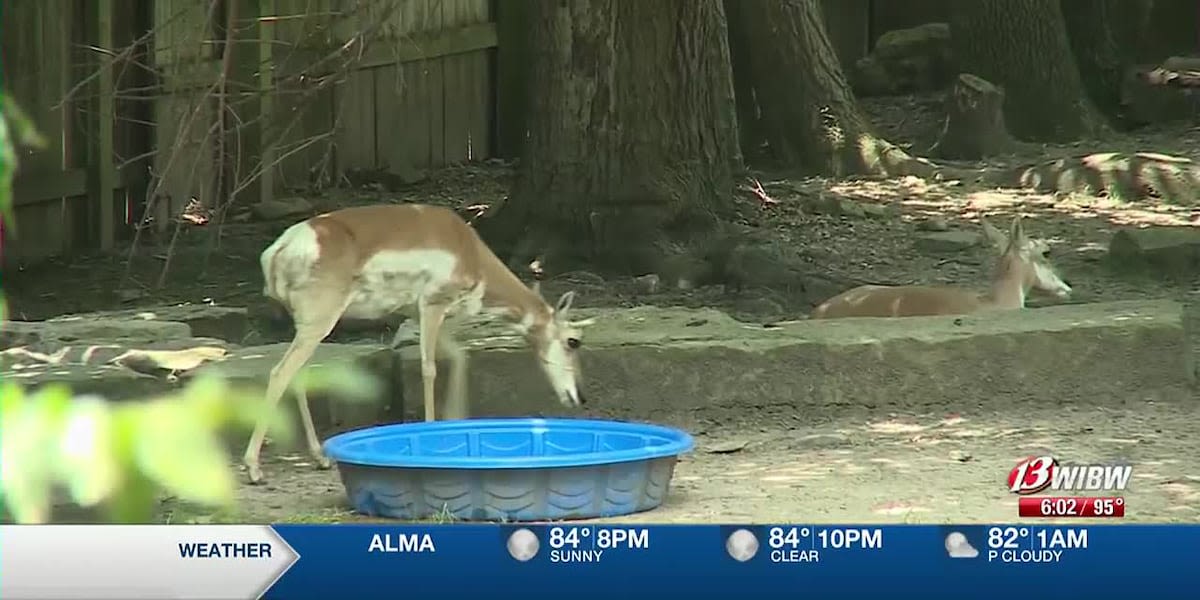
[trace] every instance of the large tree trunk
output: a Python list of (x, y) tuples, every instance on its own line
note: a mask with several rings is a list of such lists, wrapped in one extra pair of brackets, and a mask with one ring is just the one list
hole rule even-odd
[(1120, 114), (1122, 84), (1126, 66), (1130, 64), (1125, 51), (1118, 45), (1112, 23), (1114, 4), (1112, 0), (1060, 0), (1061, 7), (1071, 47), (1078, 66), (1085, 90), (1098, 109), (1112, 120)]
[(746, 28), (736, 37), (745, 40), (756, 98), (768, 141), (775, 156), (789, 164), (806, 170), (836, 175), (852, 173), (871, 174), (893, 174), (910, 171), (916, 164), (908, 155), (876, 136), (860, 111), (825, 29), (818, 0), (735, 1), (740, 18), (732, 24)]
[(496, 215), (481, 222), (482, 235), (502, 253), (509, 248), (513, 264), (543, 254), (548, 269), (558, 270), (584, 261), (598, 268), (640, 274), (657, 268), (664, 253), (711, 233), (732, 206), (733, 175), (741, 166), (725, 17), (721, 0), (540, 0), (532, 5), (529, 132), (512, 197)]
[(757, 102), (755, 98), (752, 75), (752, 64), (744, 27), (740, 24), (738, 6), (741, 0), (723, 0), (728, 23), (727, 30), (736, 101), (738, 123), (740, 138), (740, 145), (743, 155), (749, 163), (753, 161), (765, 138), (759, 118)]
[(979, 76), (1003, 87), (1006, 94), (1005, 118), (1012, 132), (1020, 139), (1043, 141), (1069, 141), (1102, 133), (1107, 127), (1086, 93), (1069, 43), (1059, 0), (972, 0), (956, 2), (952, 5), (952, 38), (961, 70)]

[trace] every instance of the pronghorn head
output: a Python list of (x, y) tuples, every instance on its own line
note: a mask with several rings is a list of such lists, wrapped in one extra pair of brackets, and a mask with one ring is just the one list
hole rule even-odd
[(1023, 290), (1037, 289), (1051, 294), (1060, 299), (1068, 298), (1072, 292), (1071, 286), (1060, 277), (1049, 258), (1049, 245), (1043, 240), (1028, 238), (1024, 230), (1019, 214), (1013, 219), (1009, 234), (1005, 235), (985, 220), (981, 218), (984, 235), (1001, 257), (1001, 261), (1010, 261), (1011, 266), (1020, 270)]
[(539, 363), (552, 386), (560, 402), (567, 406), (578, 406), (584, 404), (586, 400), (580, 388), (581, 374), (578, 352), (582, 344), (581, 337), (583, 328), (593, 323), (594, 319), (579, 321), (569, 321), (569, 315), (575, 292), (567, 291), (559, 300), (546, 319), (535, 320), (527, 334)]

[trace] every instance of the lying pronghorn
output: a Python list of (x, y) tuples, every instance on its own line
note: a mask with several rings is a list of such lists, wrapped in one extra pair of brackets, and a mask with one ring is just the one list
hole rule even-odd
[[(455, 322), (485, 310), (506, 319), (527, 338), (561, 403), (573, 407), (585, 403), (579, 387), (580, 369), (576, 351), (580, 345), (580, 329), (591, 322), (569, 322), (567, 318), (575, 293), (567, 291), (553, 308), (521, 282), (483, 242), (472, 227), (450, 209), (424, 205), (385, 205), (349, 208), (321, 215), (289, 227), (261, 256), (266, 295), (280, 302), (295, 322), (295, 339), (270, 374), (266, 395), (269, 405), (276, 405), (295, 376), (342, 316), (370, 320), (415, 308), (419, 320), (421, 365), (425, 420), (434, 421), (434, 388), (437, 356), (448, 359), (450, 368), (446, 412), (450, 418), (465, 418), (467, 353), (453, 338)], [(329, 468), (313, 425), (306, 395), (298, 385), (295, 391), (310, 453), (321, 468)], [(243, 458), (252, 483), (264, 479), (258, 460), (268, 425), (264, 420), (255, 428)]]
[(1059, 277), (1047, 257), (1049, 248), (1045, 242), (1026, 237), (1019, 216), (1013, 219), (1010, 235), (1006, 236), (985, 220), (981, 219), (984, 235), (1000, 255), (989, 290), (983, 293), (958, 287), (864, 285), (844, 292), (824, 302), (813, 311), (811, 318), (877, 317), (901, 317), (966, 314), (991, 309), (1023, 309), (1028, 292), (1035, 288), (1065, 299), (1071, 292), (1071, 287)]

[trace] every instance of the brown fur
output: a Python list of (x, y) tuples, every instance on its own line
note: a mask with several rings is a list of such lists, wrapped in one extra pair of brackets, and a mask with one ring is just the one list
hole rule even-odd
[[(443, 207), (410, 204), (354, 207), (316, 216), (305, 222), (315, 235), (315, 258), (311, 246), (293, 247), (297, 254), (282, 262), (280, 252), (294, 242), (281, 235), (276, 252), (266, 249), (260, 258), (266, 281), (264, 293), (280, 302), (290, 313), (297, 332), (290, 346), (271, 372), (266, 393), (266, 403), (274, 406), (321, 342), (349, 309), (369, 319), (414, 303), (419, 314), (422, 387), (426, 421), (434, 419), (434, 385), (437, 374), (436, 358), (443, 355), (450, 363), (447, 405), (466, 416), (466, 351), (454, 339), (452, 326), (442, 327), (462, 307), (491, 309), (522, 328), (562, 403), (583, 404), (579, 381), (578, 349), (580, 328), (587, 324), (566, 319), (575, 294), (567, 292), (553, 308), (515, 276), (456, 212)], [(379, 271), (367, 263), (382, 252), (442, 250), (454, 261), (436, 272), (429, 263), (413, 270)], [(295, 389), (308, 449), (319, 466), (330, 467), (316, 435), (304, 389)], [(258, 458), (266, 435), (266, 420), (256, 426), (243, 457), (251, 483), (263, 480)], [(389, 287), (364, 276), (364, 266), (376, 276), (382, 273), (385, 281), (399, 274)], [(295, 228), (292, 235), (305, 235), (303, 228)]]
[(990, 309), (1006, 310), (1023, 308), (1025, 296), (1037, 284), (1034, 263), (1045, 262), (1043, 243), (1026, 238), (1018, 218), (1013, 221), (1011, 237), (1007, 238), (983, 220), (984, 236), (992, 241), (993, 247), (1001, 251), (990, 287), (986, 292), (951, 286), (897, 286), (863, 285), (844, 292), (824, 302), (813, 311), (809, 318), (818, 319), (861, 317), (906, 317), (968, 314)]

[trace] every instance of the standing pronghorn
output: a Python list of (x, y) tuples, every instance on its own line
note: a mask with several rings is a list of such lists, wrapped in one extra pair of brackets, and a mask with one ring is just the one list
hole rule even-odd
[[(591, 321), (569, 322), (567, 318), (575, 293), (567, 291), (553, 308), (527, 287), (494, 255), (471, 226), (450, 209), (425, 205), (386, 205), (349, 208), (321, 215), (289, 227), (261, 256), (266, 295), (282, 303), (295, 322), (295, 339), (270, 374), (266, 397), (270, 406), (276, 405), (301, 368), (342, 317), (376, 319), (415, 307), (419, 321), (421, 366), (425, 420), (434, 421), (434, 388), (437, 356), (447, 358), (450, 369), (446, 409), (449, 418), (465, 418), (467, 353), (452, 337), (457, 320), (486, 310), (505, 318), (526, 337), (561, 403), (576, 407), (586, 400), (579, 388), (580, 370), (576, 351), (580, 345), (580, 329)], [(322, 469), (330, 466), (317, 438), (304, 389), (294, 389), (310, 453)], [(259, 458), (268, 423), (261, 421), (254, 430), (243, 459), (251, 482), (263, 481)]]
[(1027, 238), (1019, 216), (1013, 220), (1009, 237), (981, 218), (984, 235), (999, 255), (989, 290), (983, 293), (963, 288), (941, 286), (894, 286), (864, 285), (844, 292), (824, 302), (813, 311), (811, 318), (822, 319), (852, 317), (904, 317), (965, 314), (991, 309), (1019, 309), (1024, 307), (1030, 289), (1039, 289), (1064, 299), (1071, 294), (1071, 287), (1059, 277), (1047, 257), (1049, 247), (1044, 241)]

